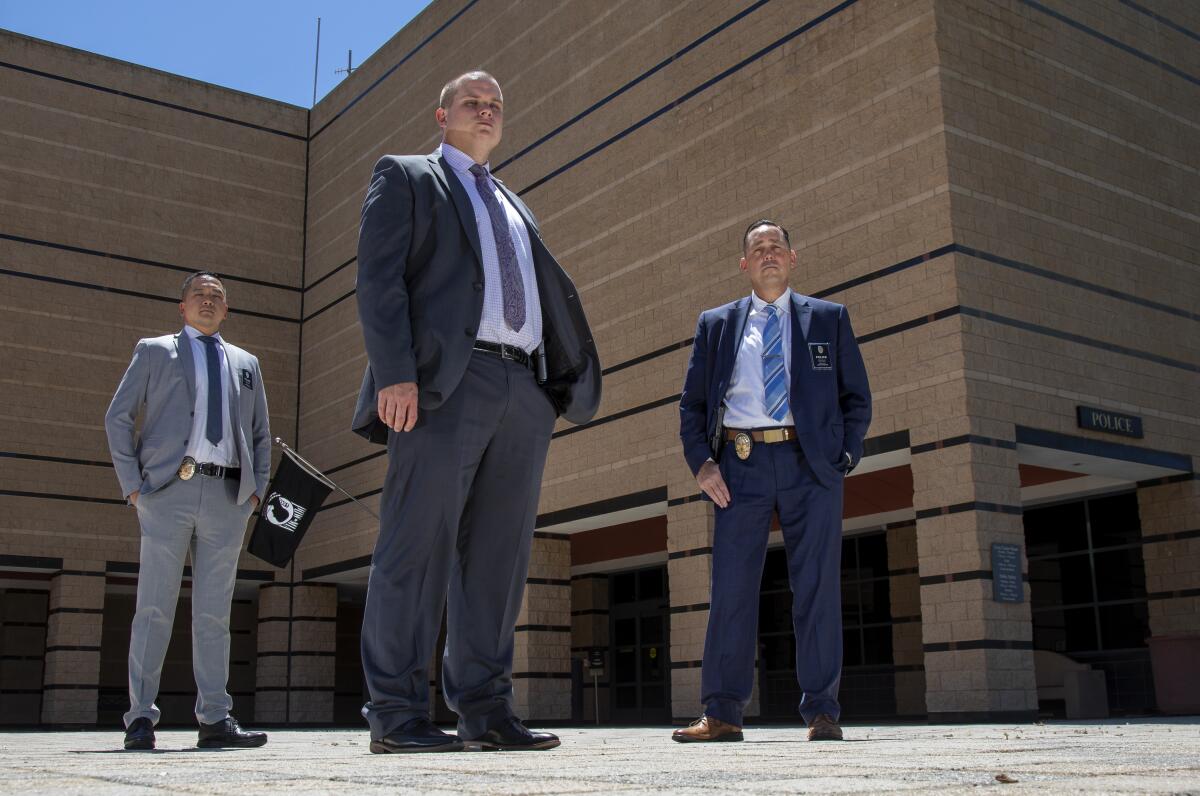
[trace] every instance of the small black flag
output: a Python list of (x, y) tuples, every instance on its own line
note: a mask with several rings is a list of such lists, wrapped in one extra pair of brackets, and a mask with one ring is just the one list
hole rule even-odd
[(284, 567), (291, 560), (320, 505), (333, 489), (329, 482), (295, 460), (290, 450), (286, 450), (270, 484), (247, 548), (249, 553), (277, 567)]

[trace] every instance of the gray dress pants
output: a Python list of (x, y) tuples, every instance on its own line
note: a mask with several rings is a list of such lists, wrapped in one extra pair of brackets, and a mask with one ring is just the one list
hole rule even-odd
[(200, 723), (213, 723), (227, 718), (233, 702), (226, 689), (229, 671), (229, 617), (239, 555), (253, 501), (235, 504), (239, 483), (233, 480), (196, 476), (188, 481), (176, 479), (162, 489), (139, 497), (136, 507), (141, 528), (141, 539), (136, 611), (132, 626), (128, 666), (131, 709), (123, 717), (126, 726), (142, 716), (157, 724), (162, 714), (156, 704), (163, 664), (171, 634), (186, 555), (190, 552), (192, 564), (192, 656), (197, 693), (195, 716)]
[(444, 609), (447, 613), (447, 635), (442, 674), (447, 704), (459, 714), (459, 736), (472, 739), (512, 717), (512, 668), (514, 627), (522, 601), (544, 464), (556, 414), (553, 406), (528, 368), (490, 353), (475, 351), (460, 385), (440, 408), (422, 412), (412, 432), (389, 433), (389, 464), (383, 491), (380, 532), (372, 559), (362, 636), (362, 662), (371, 700), (362, 708), (374, 740), (387, 736), (410, 719), (430, 716), (429, 671)]

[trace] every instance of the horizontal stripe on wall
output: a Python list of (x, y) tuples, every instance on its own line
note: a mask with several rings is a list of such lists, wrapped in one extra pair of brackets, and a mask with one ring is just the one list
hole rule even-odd
[(98, 645), (54, 645), (45, 647), (45, 653), (66, 652), (92, 652), (99, 653), (102, 648)]
[(305, 136), (226, 116), (136, 94), (44, 71), (0, 61), (0, 67), (27, 74), (113, 95), (156, 106), (247, 128), (299, 141), (305, 141)]
[(928, 653), (955, 651), (982, 650), (1033, 650), (1033, 641), (986, 639), (964, 641), (933, 643), (923, 644), (923, 652)]
[(588, 609), (572, 610), (571, 617), (599, 616), (608, 616), (610, 613), (609, 609), (595, 608)]
[[(939, 575), (929, 575), (920, 577), (920, 586), (927, 586), (958, 582), (964, 582), (976, 580), (993, 580), (992, 570), (978, 570), (964, 571)], [(1022, 572), (1022, 582), (1028, 582), (1028, 573)]]
[(1142, 544), (1152, 544), (1179, 541), (1196, 538), (1200, 538), (1200, 529), (1189, 530), (1149, 535), (1142, 537)]
[(63, 558), (52, 557), (0, 554), (0, 567), (13, 567), (49, 570), (61, 570), (63, 563)]
[(947, 506), (928, 508), (916, 511), (916, 519), (918, 520), (972, 511), (978, 511), (1016, 515), (1023, 515), (1023, 507), (980, 501), (970, 501)]
[(281, 693), (285, 692), (306, 693), (333, 693), (335, 689), (331, 686), (256, 686), (255, 693)]
[(517, 192), (519, 196), (523, 196), (575, 167), (692, 99), (721, 82), (855, 4), (858, 0), (845, 0), (836, 6), (806, 22), (738, 62), (704, 81), (637, 121), (537, 180)]
[(590, 572), (592, 573), (587, 573), (572, 575), (570, 579), (573, 582), (579, 580), (595, 579), (596, 580), (607, 580), (609, 577), (608, 573), (598, 572)]
[(582, 431), (587, 430), (637, 414), (648, 411), (678, 402), (682, 394), (675, 394), (596, 419), (587, 423), (570, 427), (553, 433), (552, 438), (557, 439)]
[(55, 578), (62, 576), (85, 577), (96, 577), (101, 578), (105, 577), (105, 573), (100, 571), (80, 570), (73, 570), (63, 569), (51, 576)]
[(526, 578), (526, 585), (538, 585), (547, 586), (568, 587), (571, 585), (569, 579), (535, 578)]
[(888, 577), (895, 577), (915, 575), (919, 574), (919, 569), (915, 566), (910, 568), (896, 569), (888, 571)]
[(910, 450), (912, 454), (918, 454), (965, 444), (970, 444), (1016, 450), (1016, 441), (1003, 440), (974, 434), (965, 434), (944, 439), (912, 446)]
[[(170, 270), (186, 274), (213, 270), (207, 267), (191, 267), (143, 258), (124, 255), (83, 247), (4, 233), (0, 233), (0, 239), (31, 245), (135, 264)], [(295, 286), (240, 276), (221, 273), (220, 277), (222, 281), (249, 284), (292, 292), (300, 292), (301, 288)]]
[(702, 660), (695, 660), (691, 661), (671, 661), (670, 666), (671, 670), (682, 669), (693, 669), (702, 667)]
[(673, 560), (703, 555), (711, 555), (713, 549), (711, 545), (702, 547), (679, 551), (673, 551), (668, 554), (668, 560)]
[(691, 495), (677, 498), (673, 498), (668, 501), (668, 507), (675, 507), (689, 503), (701, 501), (705, 499), (705, 496), (702, 492)]
[(337, 618), (333, 616), (298, 615), (290, 617), (281, 615), (264, 617), (257, 619), (258, 624), (274, 622), (305, 622), (328, 623), (336, 623)]
[(669, 614), (680, 614), (710, 610), (710, 603), (705, 602), (695, 604), (675, 606), (671, 606), (669, 610)]
[(1052, 10), (1033, 0), (1017, 0), (1026, 6), (1056, 19), (1075, 29), (1146, 62), (1156, 66), (1164, 71), (1181, 78), (1195, 85), (1200, 86), (1200, 78), (1191, 75), (1156, 57), (1143, 52), (1112, 37), (1106, 35), (1063, 14)]
[(76, 684), (56, 683), (52, 684), (48, 683), (43, 685), (42, 691), (61, 690), (74, 690), (99, 691), (99, 684)]
[(87, 460), (23, 453), (0, 451), (0, 458), (9, 458), (52, 463), (113, 468), (112, 461)]
[(569, 536), (565, 534), (540, 531), (536, 531), (532, 534), (534, 539), (539, 539), (569, 543)]
[(1147, 600), (1180, 599), (1188, 598), (1200, 597), (1200, 588), (1187, 589), (1170, 591), (1155, 592), (1147, 594)]
[(55, 493), (0, 489), (0, 496), (4, 496), (80, 502), (125, 506), (127, 502), (123, 499), (103, 498), (95, 498), (76, 495), (70, 495)]
[[(106, 561), (106, 572), (110, 575), (137, 575), (140, 570), (140, 564), (135, 562)], [(240, 580), (261, 581), (272, 582), (275, 578), (274, 572), (258, 570), (251, 570), (239, 568), (236, 573), (236, 578)], [(187, 579), (192, 577), (192, 567), (188, 565), (183, 568), (182, 576)]]
[(1146, 15), (1188, 37), (1200, 41), (1200, 35), (1177, 23), (1149, 9), (1145, 8), (1132, 0), (1117, 0), (1122, 4), (1140, 13)]
[(302, 570), (302, 580), (309, 580), (315, 578), (368, 567), (371, 565), (371, 555), (366, 555), (343, 561)]
[(541, 514), (536, 518), (536, 527), (550, 527), (565, 523), (664, 502), (667, 500), (667, 488), (662, 486), (579, 505), (574, 507)]
[[(0, 267), (0, 275), (89, 290), (141, 299), (163, 302), (178, 305), (180, 300), (179, 296), (164, 296), (102, 285), (25, 272)], [(236, 313), (240, 315), (287, 323), (300, 323), (299, 319), (244, 309), (237, 309)]]
[(1016, 443), (1126, 461), (1182, 471), (1182, 475), (1168, 477), (1163, 483), (1172, 483), (1178, 480), (1189, 480), (1194, 476), (1191, 472), (1191, 458), (1186, 455), (1099, 439), (1080, 437), (1053, 431), (1017, 425), (1015, 429)]
[(554, 679), (569, 680), (572, 676), (570, 672), (515, 672), (511, 675), (513, 679)]
[(1166, 485), (1194, 480), (1198, 476), (1193, 471), (1172, 476), (1168, 476), (1155, 479), (1149, 479), (1137, 482), (1137, 488), (1143, 488)]
[(290, 651), (285, 650), (279, 651), (257, 651), (257, 658), (278, 657), (299, 657), (322, 658), (334, 658), (337, 654), (333, 651), (316, 651), (296, 650), (294, 649)]
[(572, 629), (570, 625), (525, 624), (527, 625), (516, 625), (513, 632), (543, 632), (570, 633)]
[(38, 628), (47, 628), (47, 622), (16, 621), (8, 620), (0, 621), (0, 627), (15, 627)]

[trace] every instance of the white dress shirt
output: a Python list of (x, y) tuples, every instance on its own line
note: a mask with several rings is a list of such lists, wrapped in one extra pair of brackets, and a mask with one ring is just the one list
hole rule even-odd
[(196, 390), (193, 423), (185, 454), (199, 463), (212, 463), (227, 467), (236, 467), (239, 463), (239, 455), (234, 440), (231, 419), (231, 379), (226, 355), (220, 333), (213, 335), (220, 343), (217, 347), (220, 367), (223, 415), (222, 422), (222, 438), (218, 445), (211, 444), (206, 436), (207, 425), (208, 393), (207, 349), (205, 343), (199, 339), (203, 333), (186, 324), (185, 331), (191, 343)]
[(732, 375), (724, 400), (726, 410), (724, 421), (726, 427), (740, 429), (755, 429), (795, 425), (791, 411), (790, 378), (791, 356), (791, 300), (792, 292), (789, 288), (773, 303), (777, 309), (781, 332), (786, 381), (789, 394), (788, 411), (783, 420), (776, 420), (767, 414), (764, 404), (765, 390), (762, 358), (764, 347), (764, 332), (767, 319), (766, 302), (755, 293), (751, 293), (751, 306), (735, 361)]
[(499, 258), (489, 213), (477, 189), (475, 175), (468, 170), (476, 163), (471, 157), (443, 141), (439, 149), (465, 189), (473, 208), (483, 261), (484, 283), (484, 300), (482, 316), (477, 335), (479, 340), (516, 346), (529, 353), (533, 352), (542, 341), (542, 317), (528, 229), (523, 218), (495, 184), (491, 182), (493, 194), (501, 207), (505, 209), (524, 287), (526, 312), (525, 323), (520, 330), (511, 330), (505, 322)]

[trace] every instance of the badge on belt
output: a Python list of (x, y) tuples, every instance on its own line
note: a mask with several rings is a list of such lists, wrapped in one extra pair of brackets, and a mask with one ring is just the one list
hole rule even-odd
[(176, 473), (180, 479), (185, 481), (189, 480), (195, 475), (197, 463), (191, 456), (185, 456), (182, 461)]
[(745, 461), (750, 455), (753, 445), (752, 437), (748, 433), (740, 432), (734, 437), (734, 447), (735, 453), (739, 460)]

